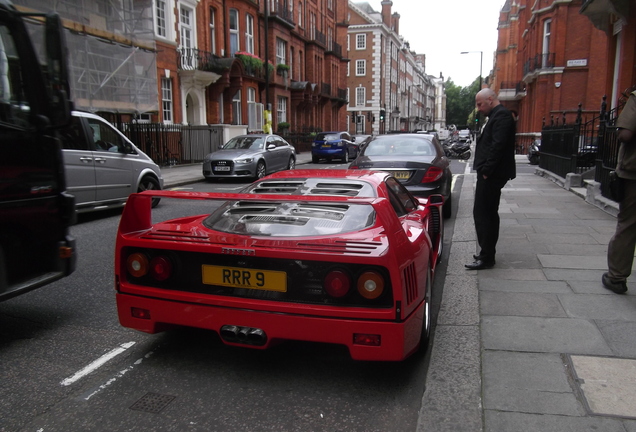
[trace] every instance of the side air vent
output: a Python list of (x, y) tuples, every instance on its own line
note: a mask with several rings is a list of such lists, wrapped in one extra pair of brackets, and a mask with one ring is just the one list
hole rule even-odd
[(407, 299), (407, 304), (411, 304), (417, 297), (417, 284), (415, 268), (415, 264), (413, 263), (404, 269), (403, 274), (403, 278), (405, 286)]
[(268, 181), (259, 183), (258, 186), (251, 190), (251, 193), (258, 194), (293, 194), (299, 190), (304, 184), (304, 182), (296, 181)]
[(359, 192), (363, 186), (359, 184), (351, 183), (323, 183), (325, 182), (316, 184), (314, 188), (311, 189), (311, 194), (320, 195), (329, 195), (352, 196), (358, 196)]

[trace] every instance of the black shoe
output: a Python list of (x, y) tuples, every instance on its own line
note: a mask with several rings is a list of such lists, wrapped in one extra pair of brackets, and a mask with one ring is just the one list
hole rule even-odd
[(482, 259), (477, 259), (477, 260), (470, 264), (466, 264), (465, 267), (470, 270), (474, 270), (487, 269), (491, 268), (495, 265), (495, 261), (494, 259), (490, 261), (486, 261)]
[(473, 257), (476, 260), (481, 260), (482, 258), (481, 254), (474, 254)]
[(602, 276), (602, 283), (605, 288), (614, 292), (618, 294), (623, 294), (627, 292), (627, 286), (625, 281), (617, 282), (612, 281), (609, 277), (608, 273), (604, 273)]

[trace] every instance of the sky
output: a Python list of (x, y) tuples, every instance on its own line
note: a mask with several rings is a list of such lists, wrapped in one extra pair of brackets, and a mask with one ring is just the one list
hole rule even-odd
[[(439, 77), (440, 71), (446, 80), (450, 79), (457, 85), (463, 87), (469, 86), (479, 75), (480, 67), (480, 52), (483, 52), (482, 76), (486, 77), (493, 67), (493, 58), (497, 45), (497, 27), (499, 19), (499, 13), (506, 0), (393, 0), (392, 13), (396, 12), (400, 15), (399, 32), (410, 44), (410, 49), (419, 54), (426, 54), (426, 74)], [(368, 0), (375, 11), (381, 12), (381, 0)], [(476, 51), (476, 53), (460, 54), (465, 51)]]

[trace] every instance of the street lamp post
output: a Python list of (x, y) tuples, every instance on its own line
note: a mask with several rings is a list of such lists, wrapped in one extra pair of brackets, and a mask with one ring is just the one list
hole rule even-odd
[[(461, 54), (480, 53), (480, 64), (479, 83), (479, 87), (478, 92), (482, 89), (483, 83), (482, 73), (483, 61), (483, 51), (466, 51), (459, 53)], [(479, 130), (479, 112), (477, 111), (475, 115), (476, 120), (475, 123), (475, 139), (477, 139), (477, 135)]]

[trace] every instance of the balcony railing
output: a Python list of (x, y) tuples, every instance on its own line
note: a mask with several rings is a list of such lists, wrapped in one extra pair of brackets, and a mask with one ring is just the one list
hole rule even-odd
[(314, 30), (313, 35), (313, 40), (325, 47), (326, 47), (326, 35), (318, 30)]
[(277, 17), (281, 19), (290, 25), (295, 26), (295, 20), (294, 22), (293, 12), (289, 8), (289, 7), (284, 4), (277, 1), (270, 1), (270, 8), (269, 15), (272, 17)]
[(347, 95), (347, 90), (345, 89), (340, 89), (339, 87), (338, 92), (338, 99), (342, 100), (343, 101), (348, 102)]
[(178, 70), (191, 71), (197, 70), (204, 71), (213, 71), (216, 65), (215, 60), (221, 58), (211, 53), (193, 48), (177, 48), (178, 58)]
[(327, 47), (327, 53), (332, 53), (337, 56), (337, 57), (342, 58), (342, 46), (337, 43), (332, 41)]
[(327, 96), (331, 96), (331, 84), (329, 83), (322, 82), (321, 85), (321, 94)]
[(523, 81), (519, 82), (514, 82), (506, 81), (508, 82), (503, 82), (500, 87), (501, 90), (513, 90), (514, 88), (515, 94), (524, 93), (526, 90), (526, 85)]
[(524, 65), (524, 75), (534, 72), (536, 70), (551, 68), (555, 67), (555, 53), (546, 53), (542, 54), (539, 54), (527, 60)]

